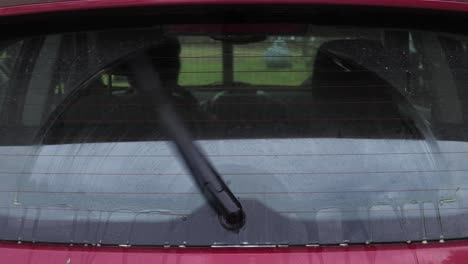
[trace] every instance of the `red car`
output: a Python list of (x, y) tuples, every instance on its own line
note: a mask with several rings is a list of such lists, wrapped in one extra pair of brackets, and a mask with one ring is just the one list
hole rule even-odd
[(468, 261), (468, 72), (468, 2), (444, 0), (373, 1), (363, 0), (225, 0), (5, 0), (0, 3), (1, 28), (0, 50), (0, 264), (32, 263), (36, 264), (237, 263), (272, 264), (289, 263), (407, 263), (411, 264), (464, 263)]

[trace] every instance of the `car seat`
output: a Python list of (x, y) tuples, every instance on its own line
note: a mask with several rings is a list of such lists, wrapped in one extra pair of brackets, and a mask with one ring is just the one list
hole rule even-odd
[(335, 40), (326, 42), (319, 47), (316, 57), (311, 78), (312, 100), (308, 114), (310, 121), (310, 129), (315, 136), (330, 137), (398, 138), (405, 137), (413, 137), (417, 134), (411, 121), (400, 112), (398, 104), (404, 103), (397, 89), (391, 85), (378, 74), (379, 70), (392, 65), (388, 55), (378, 41), (359, 39), (352, 40)]
[(215, 95), (207, 104), (207, 110), (215, 116), (217, 120), (217, 126), (215, 123), (215, 132), (224, 137), (276, 137), (287, 121), (287, 114), (285, 105), (278, 101), (273, 99), (268, 93), (260, 90), (241, 90), (241, 88), (237, 88), (238, 90), (223, 91)]

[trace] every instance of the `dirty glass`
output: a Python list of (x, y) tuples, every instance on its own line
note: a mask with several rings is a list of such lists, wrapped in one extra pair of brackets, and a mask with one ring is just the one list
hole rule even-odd
[[(454, 239), (468, 237), (468, 143), (468, 44), (466, 36), (426, 31), (329, 27), (308, 25), (278, 32), (271, 30), (220, 32), (199, 26), (196, 31), (173, 29), (170, 24), (149, 28), (54, 34), (6, 41), (0, 48), (0, 240), (90, 244), (158, 245), (181, 246), (373, 243)], [(174, 151), (167, 132), (157, 117), (155, 102), (139, 93), (127, 60), (143, 49), (148, 54), (162, 87), (192, 136), (243, 206), (246, 216), (245, 226), (237, 232), (224, 229), (195, 185), (184, 163)]]

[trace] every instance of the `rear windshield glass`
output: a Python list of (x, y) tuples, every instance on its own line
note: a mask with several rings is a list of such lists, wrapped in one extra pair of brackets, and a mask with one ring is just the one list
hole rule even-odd
[[(417, 241), (468, 237), (468, 142), (468, 37), (425, 31), (331, 27), (308, 25), (246, 25), (242, 27), (221, 25), (162, 25), (148, 28), (67, 33), (0, 41), (0, 240), (95, 244), (166, 245), (206, 246), (232, 244), (289, 244), (294, 245)], [(158, 117), (158, 102), (140, 92), (136, 75), (128, 61), (143, 51), (151, 63), (156, 81), (142, 80), (163, 90), (196, 143), (244, 208), (246, 224), (236, 232), (226, 230), (195, 184), (189, 169), (172, 146), (170, 133)]]

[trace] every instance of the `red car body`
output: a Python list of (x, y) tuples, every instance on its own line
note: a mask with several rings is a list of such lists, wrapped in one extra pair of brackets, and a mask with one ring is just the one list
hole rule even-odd
[(174, 263), (183, 264), (204, 263), (208, 264), (223, 263), (227, 264), (248, 263), (264, 264), (305, 263), (318, 263), (323, 264), (340, 263), (385, 264), (397, 263), (406, 264), (455, 263), (465, 263), (468, 258), (468, 242), (447, 242), (442, 244), (437, 243), (431, 244), (399, 244), (334, 247), (298, 248), (202, 248), (195, 249), (191, 248), (126, 248), (104, 247), (90, 247), (59, 245), (6, 244), (1, 244), (0, 251), (2, 258), (2, 263), (16, 264), (23, 263), (46, 264), (53, 263), (78, 263), (115, 264), (160, 263), (169, 264)]
[[(315, 263), (327, 264), (332, 263), (388, 264), (393, 263), (407, 264), (468, 263), (468, 240), (452, 241), (443, 241), (439, 242), (420, 242), (393, 244), (350, 245), (298, 247), (244, 247), (220, 248), (188, 248), (180, 247), (158, 248), (144, 248), (124, 246), (120, 247), (69, 245), (52, 245), (5, 242), (0, 243), (0, 263), (17, 264), (23, 263), (46, 264), (54, 263), (61, 264), (78, 264), (85, 263), (106, 264), (169, 263), (188, 264), (200, 263), (213, 264), (221, 263), (228, 264), (246, 263), (255, 264)], [(41, 1), (27, 0), (25, 1), (5, 1), (0, 4), (0, 17), (6, 20), (8, 16), (19, 17), (35, 14), (45, 14), (51, 12), (65, 12), (85, 10), (104, 10), (110, 8), (144, 7), (151, 6), (201, 5), (272, 4), (285, 4), (330, 5), (338, 7), (342, 5), (361, 6), (388, 7), (453, 11), (468, 12), (468, 2), (439, 0), (281, 0), (85, 0)]]
[(20, 15), (61, 11), (70, 11), (94, 9), (117, 8), (155, 6), (197, 5), (215, 5), (246, 4), (250, 5), (259, 4), (315, 4), (338, 5), (376, 6), (391, 7), (419, 8), (424, 9), (463, 11), (468, 11), (468, 4), (461, 1), (427, 0), (382, 0), (378, 1), (366, 0), (133, 0), (129, 1), (125, 0), (70, 0), (66, 1), (17, 1), (20, 2), (31, 2), (28, 4), (6, 6), (0, 8), (0, 16)]

